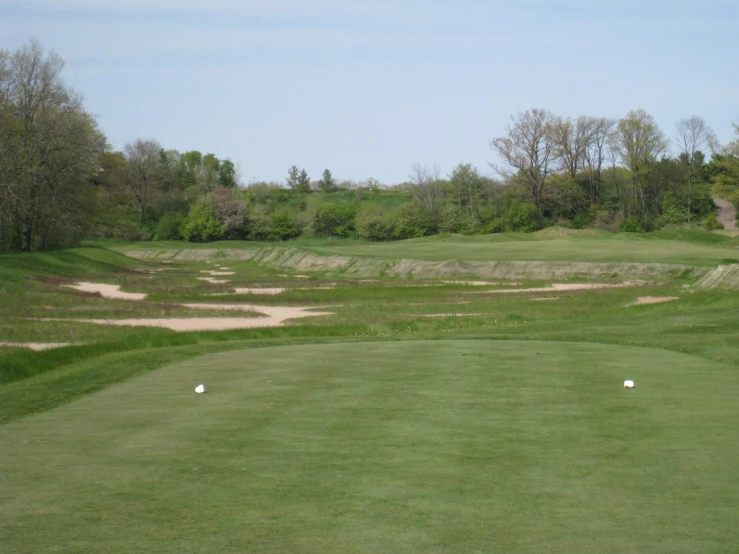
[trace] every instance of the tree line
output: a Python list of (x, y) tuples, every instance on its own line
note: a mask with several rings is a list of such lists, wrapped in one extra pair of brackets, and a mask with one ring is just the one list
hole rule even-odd
[(311, 180), (306, 170), (291, 166), (284, 182), (258, 182), (243, 186), (233, 161), (195, 150), (182, 152), (165, 148), (155, 139), (135, 139), (118, 152), (111, 148), (93, 116), (84, 109), (81, 96), (62, 81), (63, 60), (33, 41), (14, 51), (0, 51), (0, 249), (25, 251), (72, 244), (86, 237), (111, 237), (132, 240), (171, 240), (209, 241), (223, 239), (284, 240), (300, 236), (359, 237), (374, 240), (396, 240), (442, 233), (476, 234), (509, 231), (532, 231), (554, 224), (577, 228), (590, 226), (617, 231), (648, 231), (669, 226), (718, 228), (711, 194), (717, 194), (739, 205), (739, 138), (722, 147), (707, 123), (695, 115), (677, 122), (670, 139), (645, 110), (631, 111), (619, 120), (589, 116), (562, 118), (540, 108), (514, 114), (504, 131), (488, 143), (495, 160), (491, 176), (462, 161), (445, 176), (438, 165), (413, 164), (407, 181), (387, 187), (372, 179), (359, 183), (337, 180), (327, 168), (319, 180)]

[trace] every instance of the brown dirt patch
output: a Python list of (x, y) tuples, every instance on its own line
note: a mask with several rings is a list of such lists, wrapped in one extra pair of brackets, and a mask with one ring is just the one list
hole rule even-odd
[(204, 281), (208, 282), (212, 284), (224, 284), (229, 282), (228, 280), (224, 280), (216, 279), (212, 277), (198, 277), (197, 280)]
[(720, 197), (714, 196), (713, 199), (714, 204), (717, 208), (717, 218), (719, 222), (723, 224), (725, 230), (733, 231), (737, 231), (736, 216), (736, 209), (732, 203), (725, 199)]

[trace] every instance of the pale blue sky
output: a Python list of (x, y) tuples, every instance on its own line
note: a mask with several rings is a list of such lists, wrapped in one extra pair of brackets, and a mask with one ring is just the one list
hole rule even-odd
[(412, 163), (439, 164), (446, 174), (460, 161), (470, 162), (491, 174), (489, 140), (502, 134), (511, 114), (532, 107), (548, 108), (560, 116), (592, 115), (619, 118), (631, 109), (647, 109), (671, 138), (678, 118), (700, 115), (714, 128), (723, 143), (733, 139), (731, 121), (739, 120), (739, 2), (711, 0), (701, 2), (632, 0), (604, 3), (580, 0), (505, 2), (494, 0), (271, 0), (0, 0), (0, 48), (15, 49), (34, 37), (66, 59), (65, 80), (85, 96), (87, 109), (95, 114), (115, 149), (136, 138), (156, 138), (167, 148), (208, 152), (235, 160), (244, 180), (284, 180), (289, 165), (304, 167), (314, 179), (328, 166), (338, 179), (362, 180), (372, 176), (387, 184), (404, 181)]

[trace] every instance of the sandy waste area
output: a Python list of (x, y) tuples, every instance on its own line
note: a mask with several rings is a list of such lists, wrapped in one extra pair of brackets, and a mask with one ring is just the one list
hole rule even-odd
[(91, 293), (99, 293), (103, 298), (129, 300), (144, 300), (148, 296), (144, 293), (127, 293), (120, 290), (121, 286), (119, 285), (102, 284), (86, 282), (81, 282), (74, 285), (62, 285), (79, 291)]
[[(316, 308), (268, 306), (260, 306), (241, 304), (186, 303), (177, 305), (194, 310), (218, 310), (234, 312), (255, 312), (263, 315), (259, 317), (219, 317), (197, 318), (147, 318), (125, 319), (69, 319), (41, 318), (37, 321), (65, 321), (117, 326), (163, 327), (176, 331), (200, 331), (276, 327), (284, 325), (286, 321), (300, 318), (327, 315), (334, 315), (330, 312), (311, 311)], [(107, 298), (123, 299), (140, 301), (146, 299), (146, 294), (120, 292), (120, 285), (112, 285), (89, 283), (79, 283), (75, 285), (66, 285), (81, 291), (99, 293)]]
[(669, 302), (679, 300), (679, 297), (661, 297), (648, 296), (644, 297), (638, 297), (634, 303), (629, 305), (639, 305), (656, 304)]
[(528, 288), (518, 289), (505, 289), (482, 291), (486, 293), (505, 294), (527, 292), (561, 292), (576, 291), (595, 290), (619, 288), (624, 288), (641, 286), (645, 283), (635, 282), (628, 282), (616, 284), (592, 283), (575, 283), (553, 284), (549, 287)]
[(215, 271), (203, 270), (199, 272), (202, 273), (208, 274), (212, 276), (226, 276), (235, 275), (235, 272), (227, 271)]

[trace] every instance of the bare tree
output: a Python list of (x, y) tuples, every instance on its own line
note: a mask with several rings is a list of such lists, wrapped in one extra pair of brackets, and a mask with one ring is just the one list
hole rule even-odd
[(491, 163), (491, 167), (500, 175), (511, 182), (518, 182), (524, 186), (532, 202), (540, 209), (543, 189), (546, 178), (553, 170), (556, 157), (556, 144), (552, 130), (554, 117), (547, 109), (531, 109), (511, 117), (512, 121), (506, 128), (506, 136), (493, 139), (490, 143), (491, 149), (496, 152), (507, 168)]
[(439, 217), (444, 201), (444, 184), (440, 178), (440, 168), (437, 163), (430, 167), (425, 166), (419, 163), (413, 163), (409, 177), (410, 181), (416, 185), (415, 194), (415, 199), (418, 204), (425, 215), (428, 216), (433, 224), (437, 225), (439, 221)]
[(680, 152), (685, 158), (688, 169), (687, 175), (688, 189), (688, 223), (690, 223), (692, 212), (692, 182), (696, 159), (696, 155), (703, 146), (710, 146), (715, 143), (716, 139), (713, 131), (709, 125), (701, 118), (695, 115), (689, 118), (685, 118), (678, 121), (676, 127), (677, 131), (676, 140), (680, 148)]
[(138, 212), (140, 221), (143, 221), (147, 205), (148, 206), (155, 188), (155, 183), (159, 171), (161, 145), (155, 140), (151, 139), (147, 140), (139, 139), (125, 145), (124, 152), (128, 165), (124, 182), (132, 196), (132, 201)]
[(586, 154), (594, 135), (599, 119), (587, 116), (579, 116), (575, 121), (571, 118), (565, 119), (557, 117), (552, 121), (552, 137), (556, 144), (556, 155), (561, 163), (562, 169), (568, 172), (573, 180), (577, 177), (578, 171), (585, 163)]
[(590, 141), (585, 151), (585, 162), (587, 169), (588, 186), (591, 198), (591, 202), (596, 203), (599, 201), (601, 188), (603, 166), (606, 156), (606, 148), (608, 138), (616, 121), (605, 118), (597, 118)]

